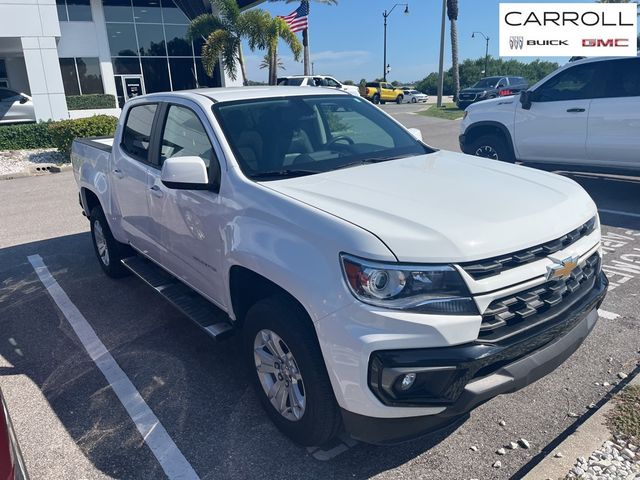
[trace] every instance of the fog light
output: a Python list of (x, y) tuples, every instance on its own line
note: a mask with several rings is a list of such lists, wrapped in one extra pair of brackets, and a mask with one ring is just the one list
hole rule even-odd
[(414, 383), (416, 378), (416, 374), (414, 373), (409, 373), (404, 375), (400, 383), (400, 389), (404, 391), (408, 390)]

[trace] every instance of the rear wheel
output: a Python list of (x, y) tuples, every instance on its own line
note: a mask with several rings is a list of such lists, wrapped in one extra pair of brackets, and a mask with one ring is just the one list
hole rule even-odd
[(402, 104), (403, 100), (403, 95), (398, 95), (396, 99), (396, 103), (398, 104)]
[(272, 296), (258, 302), (247, 313), (243, 330), (245, 351), (252, 373), (254, 385), (263, 407), (275, 425), (295, 442), (307, 446), (316, 446), (325, 443), (336, 435), (341, 424), (341, 418), (313, 327), (305, 311), (286, 294)]
[(130, 272), (122, 265), (121, 260), (133, 254), (129, 246), (116, 241), (112, 234), (104, 213), (100, 206), (96, 206), (90, 212), (91, 233), (95, 252), (101, 267), (108, 276), (114, 278), (120, 278), (128, 275)]
[(417, 103), (417, 99), (415, 97), (411, 99), (412, 104), (413, 103)]
[(504, 139), (496, 135), (485, 135), (480, 137), (471, 143), (468, 150), (470, 154), (480, 157), (512, 163), (515, 161), (512, 153)]
[(372, 102), (375, 104), (379, 104), (380, 102), (380, 98), (379, 94), (375, 94), (372, 99)]

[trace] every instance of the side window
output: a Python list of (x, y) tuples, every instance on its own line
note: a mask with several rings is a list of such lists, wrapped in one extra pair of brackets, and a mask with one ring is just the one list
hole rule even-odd
[(550, 79), (536, 90), (536, 100), (540, 102), (546, 102), (578, 100), (597, 98), (596, 93), (598, 91), (596, 83), (597, 79), (598, 66), (597, 62), (574, 66), (558, 74)]
[(335, 80), (331, 78), (326, 78), (327, 86), (337, 88), (341, 88), (341, 85)]
[(640, 58), (632, 58), (621, 60), (614, 60), (603, 62), (605, 70), (610, 72), (610, 78), (607, 84), (605, 95), (610, 98), (617, 97), (640, 97)]
[(197, 116), (191, 109), (176, 105), (171, 105), (168, 111), (162, 137), (160, 150), (161, 156), (160, 162), (173, 157), (196, 156), (203, 159), (207, 167), (209, 178), (215, 185), (219, 185), (220, 168), (211, 142), (202, 124)]
[(5, 89), (0, 89), (0, 101), (11, 102), (18, 100), (20, 96), (17, 92), (11, 90)]
[(496, 88), (499, 88), (507, 86), (507, 80), (505, 78), (501, 78), (503, 79), (500, 79), (496, 86)]
[(130, 109), (127, 116), (122, 138), (121, 147), (127, 154), (141, 161), (147, 162), (150, 143), (151, 132), (154, 118), (157, 108), (157, 104), (146, 104), (135, 106)]

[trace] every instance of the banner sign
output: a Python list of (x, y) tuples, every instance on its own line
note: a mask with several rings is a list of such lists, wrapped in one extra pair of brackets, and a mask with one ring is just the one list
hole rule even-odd
[(500, 3), (500, 56), (508, 57), (525, 56), (529, 57), (614, 56), (636, 56), (638, 51), (637, 38), (638, 6), (634, 3), (602, 3)]

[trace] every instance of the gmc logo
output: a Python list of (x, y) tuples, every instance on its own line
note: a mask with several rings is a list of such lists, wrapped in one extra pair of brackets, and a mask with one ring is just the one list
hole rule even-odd
[(582, 47), (629, 47), (629, 39), (582, 39)]

